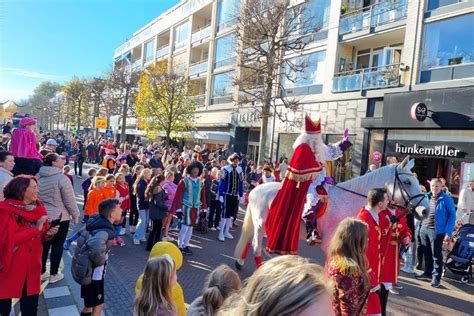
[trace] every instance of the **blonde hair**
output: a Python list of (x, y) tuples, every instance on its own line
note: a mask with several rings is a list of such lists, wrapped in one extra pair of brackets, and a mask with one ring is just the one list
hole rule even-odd
[(106, 178), (101, 176), (95, 176), (92, 180), (90, 185), (89, 190), (91, 190), (95, 188), (97, 183), (100, 182), (105, 182), (106, 180)]
[(315, 264), (311, 263), (306, 259), (299, 256), (286, 255), (273, 258), (265, 263), (249, 278), (245, 287), (237, 293), (228, 298), (218, 313), (218, 315), (242, 315), (255, 316), (264, 315), (268, 316), (285, 315), (295, 315), (301, 312), (317, 301), (321, 295), (331, 296), (331, 282), (325, 276), (322, 268)]
[(166, 254), (160, 256), (154, 257), (148, 260), (144, 270), (143, 277), (142, 286), (134, 302), (134, 310), (137, 316), (145, 316), (154, 315), (158, 309), (162, 307), (170, 311), (176, 311), (176, 307), (172, 299), (172, 287), (171, 280), (176, 270), (174, 262), (170, 255)]
[(361, 292), (365, 292), (370, 286), (369, 276), (367, 272), (367, 268), (368, 264), (366, 256), (366, 251), (368, 240), (368, 228), (367, 224), (360, 220), (352, 218), (347, 218), (339, 223), (328, 247), (328, 256), (330, 259), (327, 263), (336, 265), (343, 274), (350, 277), (361, 276), (362, 280), (358, 290)]
[(115, 176), (115, 180), (118, 181), (120, 177), (121, 178), (124, 178), (125, 180), (125, 175), (119, 171)]
[(172, 180), (170, 181), (174, 180), (174, 172), (170, 170), (166, 170), (164, 174), (166, 180)]
[(101, 176), (105, 177), (108, 173), (108, 169), (107, 168), (103, 168), (103, 167), (99, 169), (97, 173), (100, 177)]
[(241, 288), (241, 281), (237, 273), (228, 266), (224, 264), (222, 264), (212, 271), (207, 278), (204, 288), (202, 298), (202, 303), (204, 310), (206, 316), (213, 316), (217, 314), (217, 311), (221, 306), (226, 298)]
[(151, 175), (152, 174), (152, 170), (148, 168), (144, 168), (140, 173), (140, 176), (137, 177), (133, 186), (133, 194), (137, 196), (138, 184), (140, 181), (141, 180), (145, 180), (146, 175), (149, 174)]

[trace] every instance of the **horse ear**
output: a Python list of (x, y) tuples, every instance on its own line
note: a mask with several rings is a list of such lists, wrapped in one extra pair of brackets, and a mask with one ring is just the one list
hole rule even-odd
[(400, 166), (399, 164), (400, 168), (405, 168), (409, 160), (409, 156), (410, 155), (406, 156), (400, 164)]
[(406, 164), (405, 168), (406, 170), (410, 170), (410, 172), (413, 167), (414, 167), (415, 163), (415, 159), (410, 159), (408, 163)]

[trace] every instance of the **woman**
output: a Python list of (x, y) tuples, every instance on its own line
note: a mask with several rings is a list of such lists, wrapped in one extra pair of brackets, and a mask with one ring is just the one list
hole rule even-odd
[(12, 171), (13, 175), (24, 174), (36, 175), (41, 166), (41, 157), (38, 151), (37, 144), (38, 146), (36, 130), (36, 120), (28, 117), (23, 117), (20, 121), (20, 127), (14, 130), (12, 136), (10, 143), (10, 149), (15, 159), (15, 165)]
[[(75, 175), (79, 177), (77, 178), (82, 178), (82, 171), (84, 162), (87, 157), (87, 153), (82, 141), (78, 141), (75, 147), (77, 148), (76, 158), (74, 162), (74, 167)], [(79, 173), (78, 170), (77, 170), (79, 167)]]
[(0, 203), (0, 315), (9, 315), (11, 310), (12, 298), (20, 298), (20, 307), (22, 315), (36, 315), (40, 290), (40, 280), (42, 245), (42, 241), (53, 237), (58, 231), (57, 227), (48, 227), (46, 208), (38, 199), (38, 191), (37, 180), (29, 175), (20, 175), (11, 180), (6, 186), (4, 190), (6, 200)]
[(150, 251), (157, 242), (161, 241), (161, 233), (163, 225), (163, 220), (166, 216), (168, 209), (165, 204), (165, 201), (168, 199), (167, 194), (163, 187), (165, 182), (165, 178), (163, 175), (159, 175), (152, 178), (146, 189), (145, 193), (145, 197), (150, 201), (149, 208), (149, 216), (152, 221), (153, 227), (148, 237), (146, 248), (147, 251)]
[[(43, 266), (42, 270), (43, 274), (43, 279), (49, 278), (49, 283), (54, 283), (63, 279), (64, 275), (58, 271), (63, 252), (63, 246), (66, 239), (69, 228), (70, 220), (72, 217), (74, 224), (79, 223), (79, 210), (75, 198), (73, 187), (69, 179), (62, 172), (66, 158), (55, 153), (49, 153), (43, 160), (43, 164), (37, 176), (39, 192), (39, 199), (43, 202), (48, 213), (48, 217), (50, 221), (59, 219), (60, 223), (58, 233), (50, 240), (43, 243), (43, 255), (42, 260)], [(51, 262), (49, 276), (46, 270), (46, 262), (51, 248), (50, 260)]]
[(326, 274), (334, 281), (333, 298), (333, 309), (336, 315), (364, 315), (364, 309), (370, 286), (369, 276), (367, 272), (367, 261), (365, 254), (368, 238), (368, 225), (358, 219), (348, 218), (342, 221), (338, 226), (334, 235), (330, 242), (328, 250), (328, 260), (326, 266)]
[(208, 277), (203, 290), (203, 295), (195, 299), (189, 307), (186, 316), (212, 316), (217, 315), (217, 311), (221, 306), (226, 298), (241, 288), (241, 281), (239, 275), (227, 265), (223, 264), (212, 271)]
[(137, 200), (137, 206), (139, 215), (139, 219), (136, 231), (134, 237), (134, 245), (140, 245), (140, 241), (148, 241), (145, 237), (146, 231), (148, 226), (149, 216), (149, 202), (145, 195), (145, 191), (148, 184), (151, 178), (152, 173), (151, 169), (145, 168), (141, 172), (139, 177), (136, 180), (133, 187), (133, 191), (136, 196)]
[(280, 315), (319, 316), (327, 316), (334, 315), (331, 305), (330, 294), (330, 283), (325, 276), (321, 267), (299, 256), (286, 255), (274, 258), (264, 263), (248, 280), (247, 285), (236, 294), (229, 297), (219, 311), (217, 315), (275, 316)]
[(134, 184), (138, 178), (141, 172), (145, 168), (141, 165), (136, 165), (132, 168), (132, 173), (126, 176), (126, 180), (129, 186), (130, 192), (130, 208), (129, 223), (129, 227), (131, 234), (135, 233), (138, 222), (138, 213), (137, 198), (133, 190)]

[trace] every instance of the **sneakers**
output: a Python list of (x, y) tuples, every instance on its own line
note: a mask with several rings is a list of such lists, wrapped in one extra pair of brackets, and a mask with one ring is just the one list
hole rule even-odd
[(122, 236), (126, 234), (126, 229), (125, 228), (121, 228), (119, 235)]
[(136, 226), (130, 226), (129, 229), (131, 233), (135, 233), (136, 229)]
[(124, 241), (121, 237), (117, 237), (116, 239), (115, 237), (115, 242), (117, 246), (121, 246), (121, 247), (125, 246), (125, 242)]
[(169, 236), (165, 236), (161, 238), (163, 239), (161, 240), (171, 242), (175, 240), (173, 237)]
[(218, 230), (214, 227), (210, 227), (209, 230), (212, 231), (216, 231)]
[(144, 238), (140, 239), (141, 242), (147, 242), (147, 238), (146, 237), (142, 237)]
[(401, 268), (401, 271), (408, 274), (413, 274), (416, 272), (413, 269), (407, 266), (403, 266), (405, 267)]
[(416, 279), (418, 280), (429, 281), (433, 278), (432, 277), (423, 273), (423, 274), (416, 275), (415, 278)]
[(46, 271), (47, 272), (44, 272), (41, 276), (41, 281), (45, 281), (49, 279), (50, 275), (50, 273)]
[(135, 245), (140, 245), (140, 241), (135, 239), (133, 239), (134, 246)]
[(224, 237), (228, 239), (232, 240), (235, 238), (229, 233), (224, 233)]
[(400, 294), (398, 290), (396, 289), (397, 288), (391, 287), (389, 290), (390, 293), (395, 295), (399, 295)]
[(58, 274), (52, 275), (49, 277), (49, 283), (53, 284), (54, 283), (61, 281), (63, 278), (64, 280), (64, 274), (60, 273), (56, 273)]
[(190, 250), (188, 246), (185, 246), (187, 247), (181, 249), (182, 253), (185, 255), (192, 255), (192, 251)]
[(72, 241), (68, 240), (66, 240), (63, 246), (64, 251), (65, 250), (69, 250), (70, 247), (72, 243)]
[(224, 242), (225, 240), (224, 236), (220, 234), (219, 234), (217, 238), (220, 242)]
[(392, 288), (401, 289), (403, 289), (403, 286), (402, 286), (397, 283), (393, 283), (392, 286)]
[(440, 280), (436, 279), (433, 279), (430, 284), (431, 286), (435, 288), (439, 288), (440, 286)]

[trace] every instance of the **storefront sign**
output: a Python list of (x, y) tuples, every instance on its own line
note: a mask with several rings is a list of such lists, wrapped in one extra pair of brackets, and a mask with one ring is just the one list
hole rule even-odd
[(415, 144), (408, 146), (402, 145), (404, 144), (395, 143), (395, 153), (407, 154), (414, 155), (425, 156), (438, 157), (442, 157), (461, 158), (462, 151), (453, 147), (447, 145), (433, 146), (423, 146)]
[(422, 122), (428, 117), (428, 113), (429, 111), (427, 106), (423, 103), (414, 103), (411, 109), (411, 115), (412, 119)]

